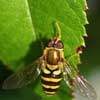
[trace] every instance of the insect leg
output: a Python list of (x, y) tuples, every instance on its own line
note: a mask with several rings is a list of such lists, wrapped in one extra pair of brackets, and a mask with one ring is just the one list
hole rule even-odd
[(63, 74), (64, 80), (66, 84), (70, 89), (71, 93), (70, 91), (70, 95), (74, 98), (76, 96), (73, 95), (74, 89), (74, 81), (71, 74), (71, 70), (65, 62), (65, 64), (63, 70)]
[(68, 69), (64, 66), (63, 70), (63, 74), (64, 80), (68, 87), (71, 88), (71, 86), (69, 80), (68, 73)]

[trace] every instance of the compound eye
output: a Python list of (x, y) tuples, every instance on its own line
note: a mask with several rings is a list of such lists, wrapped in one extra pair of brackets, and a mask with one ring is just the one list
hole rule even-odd
[(63, 48), (63, 44), (62, 41), (58, 41), (56, 45), (57, 45), (57, 48), (62, 49)]
[(53, 42), (51, 40), (48, 44), (48, 47), (53, 47)]

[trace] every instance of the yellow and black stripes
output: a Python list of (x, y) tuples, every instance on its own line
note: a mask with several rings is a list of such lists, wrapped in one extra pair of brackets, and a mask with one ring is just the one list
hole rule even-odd
[[(45, 73), (45, 70), (42, 70), (42, 74), (41, 78), (42, 86), (44, 90), (47, 95), (51, 95), (55, 94), (56, 90), (58, 89), (60, 85), (59, 86), (61, 79), (62, 81), (61, 75), (62, 77), (62, 72), (59, 73), (59, 70), (61, 69), (57, 68), (53, 70), (49, 69), (46, 65), (45, 69), (51, 72), (50, 73), (50, 74)], [(58, 71), (58, 74), (54, 74), (54, 73)], [(51, 65), (51, 67), (52, 67), (52, 66)]]

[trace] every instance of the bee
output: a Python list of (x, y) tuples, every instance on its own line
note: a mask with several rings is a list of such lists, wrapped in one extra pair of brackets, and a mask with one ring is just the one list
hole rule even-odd
[[(58, 89), (59, 89), (61, 80), (62, 80), (62, 75), (67, 86), (71, 89), (73, 89), (76, 85), (82, 95), (90, 99), (96, 99), (97, 96), (95, 91), (94, 89), (89, 83), (83, 76), (79, 75), (79, 70), (74, 67), (70, 66), (70, 65), (66, 60), (64, 56), (64, 47), (63, 43), (61, 39), (61, 31), (59, 26), (57, 22), (55, 24), (58, 31), (57, 36), (56, 36), (49, 41), (48, 44), (45, 48), (42, 56), (38, 59), (30, 66), (28, 66), (22, 70), (21, 70), (17, 73), (15, 73), (10, 76), (5, 80), (3, 85), (3, 89), (13, 89), (20, 88), (27, 85), (32, 83), (33, 82), (37, 79), (40, 74), (41, 76), (41, 81), (43, 89), (46, 94), (51, 96), (55, 94)], [(33, 67), (34, 66), (36, 67)]]

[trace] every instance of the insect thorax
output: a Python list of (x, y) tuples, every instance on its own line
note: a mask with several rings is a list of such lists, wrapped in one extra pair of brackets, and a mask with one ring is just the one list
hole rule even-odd
[(47, 48), (44, 50), (44, 54), (43, 57), (44, 55), (44, 60), (46, 60), (49, 65), (56, 65), (64, 59), (63, 49), (51, 48)]

